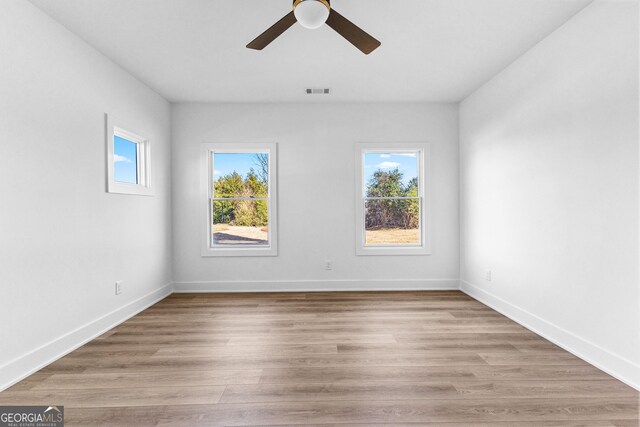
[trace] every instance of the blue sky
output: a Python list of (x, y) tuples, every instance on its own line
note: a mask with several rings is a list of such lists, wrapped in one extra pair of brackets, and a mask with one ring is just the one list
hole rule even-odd
[(114, 175), (115, 181), (129, 183), (137, 184), (137, 148), (136, 144), (118, 136), (114, 136)]
[(238, 173), (244, 178), (252, 167), (257, 173), (260, 168), (256, 163), (254, 153), (214, 153), (214, 179), (217, 179), (223, 176), (230, 174), (234, 171)]
[(366, 184), (372, 177), (374, 173), (378, 170), (390, 171), (397, 168), (403, 173), (403, 184), (408, 184), (410, 180), (418, 176), (418, 159), (416, 153), (365, 153), (364, 160), (364, 183), (366, 192)]

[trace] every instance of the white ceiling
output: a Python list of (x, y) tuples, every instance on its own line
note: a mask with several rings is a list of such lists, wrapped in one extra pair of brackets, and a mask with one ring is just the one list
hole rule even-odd
[[(332, 0), (333, 7), (382, 42), (382, 46), (367, 57), (326, 26), (315, 30), (307, 30), (296, 24), (262, 52), (245, 49), (246, 44), (291, 10), (291, 0), (30, 0), (37, 6), (125, 69), (171, 101), (224, 102), (425, 102), (460, 101), (587, 5), (592, 0)], [(310, 97), (303, 92), (305, 87), (331, 87), (334, 93), (328, 97)]]

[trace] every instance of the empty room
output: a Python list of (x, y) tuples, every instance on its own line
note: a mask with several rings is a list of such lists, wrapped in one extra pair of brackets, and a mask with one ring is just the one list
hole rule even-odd
[(639, 1), (623, 0), (0, 0), (0, 427), (123, 426), (530, 426), (640, 426), (640, 214)]

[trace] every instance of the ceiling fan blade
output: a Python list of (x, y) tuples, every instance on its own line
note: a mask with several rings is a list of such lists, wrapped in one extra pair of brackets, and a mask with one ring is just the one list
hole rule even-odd
[(251, 49), (262, 50), (293, 25), (297, 22), (293, 11), (292, 11), (281, 19), (251, 42), (246, 47)]
[(326, 23), (328, 25), (365, 54), (369, 54), (381, 45), (381, 42), (380, 42), (368, 34), (332, 8)]

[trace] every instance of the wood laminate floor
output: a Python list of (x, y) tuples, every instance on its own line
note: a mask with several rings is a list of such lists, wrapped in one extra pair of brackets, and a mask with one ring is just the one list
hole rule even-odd
[(239, 425), (372, 425), (487, 426), (638, 426), (639, 393), (460, 292), (442, 292), (238, 294), (175, 294), (0, 394), (0, 404), (64, 404), (67, 426), (114, 425), (234, 426)]

